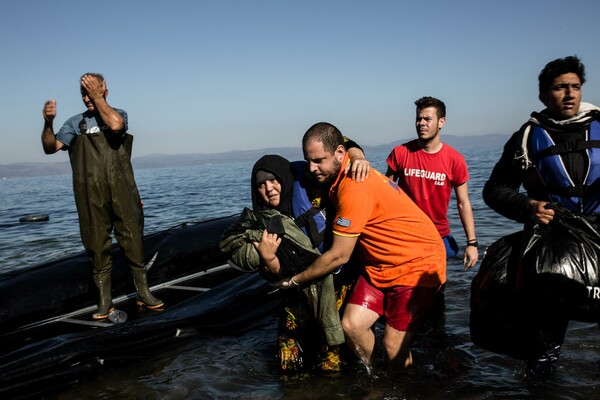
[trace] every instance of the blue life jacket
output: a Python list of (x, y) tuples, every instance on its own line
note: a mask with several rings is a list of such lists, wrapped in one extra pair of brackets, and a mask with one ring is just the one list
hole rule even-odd
[[(552, 200), (560, 203), (571, 211), (587, 214), (600, 212), (600, 125), (599, 121), (592, 121), (589, 127), (586, 141), (580, 142), (555, 144), (549, 134), (540, 126), (534, 125), (529, 138), (529, 144), (533, 157), (533, 162), (539, 172), (540, 177), (543, 181)], [(559, 155), (577, 151), (585, 151), (589, 161), (585, 179), (583, 184), (575, 184), (567, 172), (560, 156)]]
[(292, 208), (296, 223), (305, 233), (310, 239), (313, 246), (323, 252), (323, 242), (326, 225), (325, 210), (322, 208), (315, 208), (308, 196), (305, 183), (304, 174), (306, 163), (305, 161), (296, 161), (290, 163), (292, 172), (294, 178), (292, 202)]

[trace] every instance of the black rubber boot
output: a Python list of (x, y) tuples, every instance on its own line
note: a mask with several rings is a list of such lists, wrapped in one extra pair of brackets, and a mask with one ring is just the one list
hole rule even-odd
[(99, 292), (99, 299), (98, 308), (96, 312), (91, 316), (95, 320), (107, 319), (108, 315), (114, 308), (112, 301), (111, 286), (111, 278), (110, 274), (99, 274), (94, 276), (94, 280)]
[(150, 291), (148, 286), (147, 279), (147, 275), (145, 270), (137, 270), (131, 269), (131, 273), (132, 273), (137, 293), (136, 300), (138, 306), (143, 306), (149, 309), (155, 310), (160, 309), (164, 307), (164, 303), (159, 299), (153, 296)]

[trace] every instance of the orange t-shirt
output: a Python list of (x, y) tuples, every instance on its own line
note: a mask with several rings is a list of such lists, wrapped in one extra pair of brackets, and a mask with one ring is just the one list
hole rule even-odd
[[(437, 287), (446, 281), (446, 261), (444, 244), (435, 226), (422, 210), (392, 181), (375, 169), (371, 169), (368, 178), (359, 183), (346, 176), (343, 167), (336, 181), (330, 189), (329, 196), (337, 210), (333, 225), (333, 233), (341, 236), (358, 236), (357, 248), (363, 265), (373, 285), (382, 288), (401, 285), (408, 286)], [(342, 165), (346, 165), (349, 159), (347, 154)]]

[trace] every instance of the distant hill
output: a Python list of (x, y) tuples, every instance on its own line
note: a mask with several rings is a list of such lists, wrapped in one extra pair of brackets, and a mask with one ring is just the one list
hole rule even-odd
[[(170, 155), (158, 154), (136, 157), (131, 161), (135, 169), (162, 168), (189, 166), (205, 164), (224, 163), (234, 161), (254, 161), (264, 154), (278, 154), (291, 160), (302, 159), (302, 153), (300, 148), (290, 147), (281, 147), (277, 148), (267, 148), (256, 150), (236, 150), (228, 152), (207, 154), (208, 153), (182, 154)], [(24, 163), (0, 164), (0, 179), (7, 178), (30, 177), (67, 174), (71, 172), (69, 162), (32, 162)], [(459, 150), (468, 147), (503, 145), (508, 139), (508, 135), (493, 134), (478, 136), (463, 136), (443, 135), (443, 141)], [(388, 151), (397, 145), (413, 139), (412, 137), (399, 140), (385, 145), (369, 146), (362, 146), (367, 155), (377, 152)]]

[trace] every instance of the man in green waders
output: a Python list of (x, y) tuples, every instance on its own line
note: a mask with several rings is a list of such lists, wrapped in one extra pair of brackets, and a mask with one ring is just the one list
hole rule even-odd
[(99, 309), (91, 316), (96, 320), (105, 319), (114, 308), (112, 301), (111, 286), (112, 257), (110, 232), (114, 230), (115, 238), (124, 251), (127, 258), (137, 291), (137, 304), (152, 309), (161, 309), (165, 304), (151, 294), (148, 287), (143, 250), (143, 226), (144, 220), (140, 196), (135, 181), (130, 161), (133, 137), (127, 133), (127, 113), (123, 110), (113, 108), (105, 101), (108, 93), (104, 77), (96, 72), (82, 75), (80, 82), (82, 99), (88, 110), (68, 119), (55, 136), (52, 122), (56, 116), (56, 100), (48, 100), (43, 108), (44, 126), (42, 133), (42, 144), (46, 154), (53, 154), (60, 150), (68, 150), (73, 174), (73, 184), (82, 241), (92, 265), (94, 281), (99, 291)]

